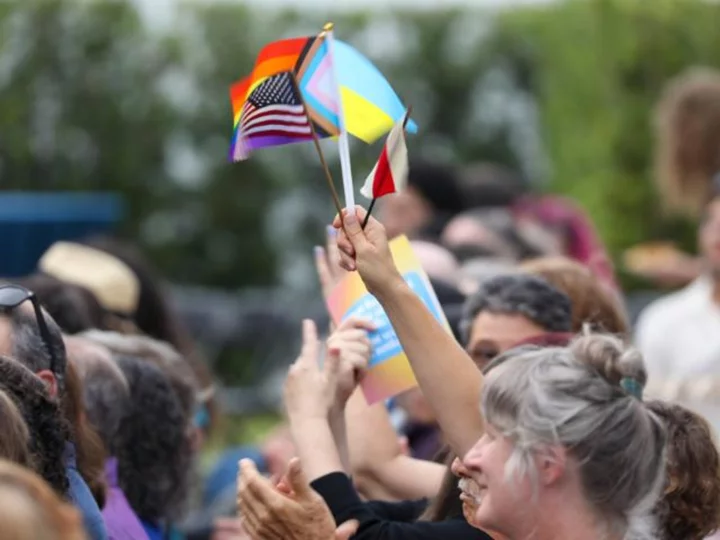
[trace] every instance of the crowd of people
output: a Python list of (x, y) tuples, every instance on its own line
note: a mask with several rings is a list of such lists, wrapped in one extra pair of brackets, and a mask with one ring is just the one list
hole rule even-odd
[[(348, 272), (356, 272), (388, 315), (419, 385), (387, 402), (369, 405), (360, 386), (372, 354), (373, 321), (349, 318), (325, 330), (326, 321), (302, 321), (302, 348), (287, 372), (283, 395), (284, 420), (260, 448), (235, 448), (202, 485), (197, 458), (218, 417), (212, 373), (166, 298), (160, 281), (135, 249), (107, 237), (55, 243), (39, 259), (36, 274), (0, 286), (0, 483), (0, 537), (15, 540), (344, 540), (446, 540), (704, 540), (720, 530), (720, 459), (710, 419), (678, 402), (692, 394), (712, 398), (720, 387), (714, 370), (720, 350), (720, 183), (711, 180), (720, 168), (720, 145), (702, 183), (692, 185), (702, 210), (698, 236), (703, 270), (686, 288), (651, 305), (633, 328), (609, 257), (586, 212), (567, 198), (533, 193), (517, 174), (487, 163), (459, 170), (426, 162), (411, 163), (408, 189), (385, 198), (363, 228), (366, 212), (361, 206), (336, 216), (314, 256), (321, 290), (326, 299)], [(660, 129), (683, 129), (715, 117), (715, 130), (695, 130), (704, 137), (720, 137), (720, 76), (692, 73), (672, 85)], [(405, 233), (438, 295), (452, 331), (448, 332), (406, 282), (393, 261), (388, 240)], [(227, 515), (202, 533), (187, 528), (189, 509), (225, 507)], [(663, 163), (675, 163), (674, 174), (690, 163), (680, 146), (661, 149)]]

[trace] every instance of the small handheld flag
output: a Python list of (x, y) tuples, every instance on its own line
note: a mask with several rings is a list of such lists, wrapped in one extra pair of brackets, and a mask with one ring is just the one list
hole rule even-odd
[(408, 154), (405, 136), (405, 129), (410, 115), (411, 107), (408, 107), (403, 119), (394, 126), (388, 136), (378, 161), (366, 180), (360, 191), (362, 195), (371, 200), (369, 209), (362, 226), (365, 227), (368, 221), (376, 200), (385, 195), (401, 191), (406, 186), (409, 171)]

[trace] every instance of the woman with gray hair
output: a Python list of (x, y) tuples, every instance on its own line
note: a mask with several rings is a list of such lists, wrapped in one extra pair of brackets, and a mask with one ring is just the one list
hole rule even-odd
[(465, 491), (463, 497), (474, 505), (474, 523), (512, 538), (563, 538), (652, 539), (657, 531), (651, 514), (664, 482), (664, 458), (665, 432), (662, 422), (642, 403), (640, 392), (646, 376), (641, 355), (612, 336), (596, 334), (579, 337), (567, 347), (542, 348), (522, 347), (498, 357), (485, 379), (480, 408), (486, 421), (486, 433), (464, 457), (463, 464), (476, 484), (475, 489)]
[(359, 227), (367, 212), (358, 208), (335, 221), (342, 267), (349, 271), (358, 271), (368, 290), (376, 297), (387, 314), (410, 361), (417, 381), (434, 410), (453, 451), (462, 456), (480, 488), (476, 523), (516, 540), (570, 538), (577, 540), (637, 540), (653, 537), (649, 516), (663, 480), (665, 434), (661, 423), (634, 395), (642, 384), (639, 357), (608, 337), (585, 337), (567, 348), (513, 351), (511, 357), (484, 378), (467, 354), (455, 343), (404, 280), (392, 260), (383, 226), (371, 217), (365, 228)]

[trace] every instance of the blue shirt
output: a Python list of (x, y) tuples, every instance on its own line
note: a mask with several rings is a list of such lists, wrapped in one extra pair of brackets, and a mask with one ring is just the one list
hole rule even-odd
[(77, 469), (75, 448), (73, 444), (68, 442), (65, 447), (65, 457), (66, 473), (69, 483), (69, 496), (74, 505), (79, 509), (82, 515), (85, 529), (88, 535), (91, 540), (108, 540), (105, 524), (99, 508), (89, 488)]
[(141, 523), (149, 540), (184, 540), (184, 536), (178, 531), (171, 527), (167, 533), (163, 529), (162, 527), (145, 520), (141, 520)]

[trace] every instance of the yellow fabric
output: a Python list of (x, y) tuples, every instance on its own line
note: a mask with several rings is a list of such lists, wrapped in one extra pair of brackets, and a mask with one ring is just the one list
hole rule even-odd
[(346, 131), (367, 143), (372, 143), (387, 133), (395, 123), (391, 117), (381, 109), (352, 90), (346, 87), (341, 87), (341, 95), (345, 126)]

